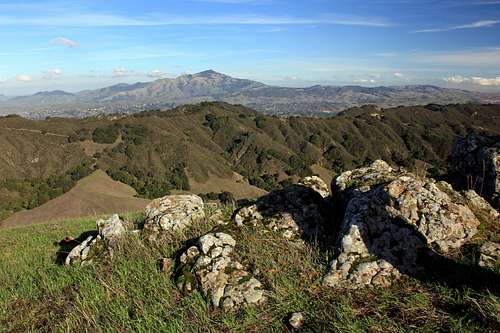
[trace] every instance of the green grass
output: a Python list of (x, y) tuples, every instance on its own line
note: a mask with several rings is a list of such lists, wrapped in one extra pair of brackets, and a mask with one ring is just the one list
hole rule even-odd
[(84, 267), (65, 267), (56, 263), (57, 242), (67, 236), (78, 237), (81, 233), (95, 229), (95, 220), (83, 219), (55, 224), (48, 224), (0, 230), (0, 332), (57, 332), (61, 331), (124, 332), (287, 332), (284, 320), (290, 312), (305, 311), (308, 320), (303, 332), (466, 332), (497, 331), (500, 327), (500, 300), (497, 295), (465, 288), (455, 289), (442, 283), (422, 282), (407, 277), (389, 289), (368, 289), (357, 291), (335, 290), (321, 286), (321, 280), (328, 261), (327, 254), (307, 246), (293, 246), (278, 235), (255, 228), (223, 227), (237, 239), (236, 253), (239, 261), (253, 271), (269, 292), (267, 304), (261, 307), (248, 308), (239, 312), (225, 313), (219, 309), (212, 309), (199, 291), (184, 296), (175, 286), (170, 272), (159, 272), (158, 258), (173, 257), (194, 239), (212, 229), (211, 222), (200, 223), (182, 234), (173, 235), (161, 245), (150, 245), (133, 236), (121, 245), (111, 260)]

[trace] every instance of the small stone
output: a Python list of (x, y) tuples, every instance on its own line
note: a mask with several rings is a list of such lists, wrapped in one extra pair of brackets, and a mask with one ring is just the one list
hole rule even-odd
[(160, 271), (163, 272), (167, 272), (171, 270), (173, 263), (172, 259), (168, 258), (163, 258), (159, 260)]
[(288, 322), (291, 328), (298, 330), (302, 328), (305, 322), (305, 316), (304, 312), (295, 312), (290, 315)]

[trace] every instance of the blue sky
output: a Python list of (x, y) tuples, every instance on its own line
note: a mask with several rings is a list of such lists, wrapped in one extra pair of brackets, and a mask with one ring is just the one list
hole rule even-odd
[(426, 84), (477, 90), (500, 90), (500, 0), (236, 0), (150, 0), (24, 1), (0, 0), (0, 94), (12, 95), (32, 93), (41, 90), (61, 89), (71, 91), (101, 87), (121, 82), (148, 81), (211, 69), (231, 75), (283, 86), (305, 86), (317, 84), (345, 85), (350, 84), (373, 86), (383, 85)]

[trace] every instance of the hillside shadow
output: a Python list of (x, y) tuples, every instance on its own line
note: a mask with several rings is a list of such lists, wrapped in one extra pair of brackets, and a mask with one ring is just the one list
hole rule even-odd
[(56, 263), (60, 265), (64, 265), (65, 260), (68, 255), (75, 247), (79, 245), (84, 241), (90, 236), (97, 236), (97, 231), (86, 231), (81, 234), (75, 239), (66, 238), (60, 241), (55, 243), (59, 247), (56, 253), (56, 260), (55, 258)]

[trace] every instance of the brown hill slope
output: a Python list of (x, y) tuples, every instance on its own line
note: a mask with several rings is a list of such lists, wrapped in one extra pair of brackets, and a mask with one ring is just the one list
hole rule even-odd
[(21, 211), (13, 215), (0, 223), (0, 227), (8, 227), (12, 226), (34, 224), (65, 219), (99, 215), (113, 213), (122, 213), (142, 210), (148, 204), (149, 200), (133, 197), (136, 193), (134, 189), (122, 183), (112, 180), (104, 171), (98, 170), (89, 176), (82, 179), (78, 183), (73, 189), (63, 195), (48, 202), (32, 210)]

